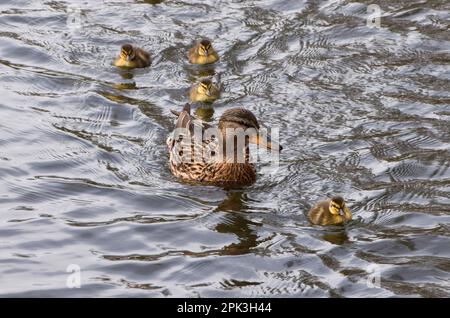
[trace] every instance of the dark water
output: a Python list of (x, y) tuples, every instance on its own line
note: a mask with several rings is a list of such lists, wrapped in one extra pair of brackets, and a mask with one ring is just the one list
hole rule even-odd
[[(236, 296), (352, 297), (377, 296), (449, 297), (450, 293), (450, 6), (448, 1), (376, 1), (382, 9), (381, 28), (371, 28), (366, 24), (368, 2), (283, 0), (245, 1), (69, 1), (2, 0), (0, 8), (0, 296), (112, 296), (187, 297)], [(182, 184), (172, 177), (168, 167), (165, 140), (174, 125), (170, 109), (180, 109), (187, 99), (187, 89), (203, 73), (186, 62), (186, 52), (194, 40), (203, 36), (211, 38), (222, 59), (210, 72), (220, 76), (224, 91), (215, 106), (214, 121), (230, 106), (246, 106), (267, 126), (278, 127), (284, 148), (278, 169), (265, 162), (258, 165), (258, 180), (253, 186), (235, 191)], [(335, 194), (345, 195), (356, 219), (344, 227), (324, 228), (311, 226), (304, 215), (313, 202)], [(121, 44), (129, 40), (149, 50), (155, 59), (152, 68), (125, 73), (110, 66)], [(70, 263), (81, 268), (81, 288), (69, 289), (66, 285)], [(381, 285), (367, 285), (367, 279), (379, 272)]]

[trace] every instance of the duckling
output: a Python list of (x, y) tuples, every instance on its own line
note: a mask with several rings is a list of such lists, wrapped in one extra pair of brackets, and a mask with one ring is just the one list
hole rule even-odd
[(209, 64), (214, 63), (219, 60), (219, 57), (215, 50), (214, 50), (210, 41), (206, 39), (204, 39), (197, 42), (195, 46), (190, 49), (188, 55), (190, 63), (195, 64)]
[[(344, 200), (341, 196), (337, 196), (327, 200), (321, 201), (316, 204), (313, 208), (311, 208), (308, 214), (308, 217), (311, 223), (318, 225), (337, 225), (352, 220), (352, 214), (349, 209), (346, 205)], [(341, 209), (344, 213), (344, 215), (340, 215)]]
[(191, 86), (189, 96), (191, 102), (214, 102), (218, 98), (220, 94), (220, 90), (217, 86), (213, 84), (211, 80), (207, 78), (205, 78), (198, 83)]
[(129, 44), (124, 44), (121, 48), (120, 56), (114, 61), (114, 65), (118, 67), (133, 68), (142, 68), (150, 66), (151, 62), (151, 58), (149, 53), (142, 49), (137, 47), (133, 47), (133, 46)]
[[(178, 117), (175, 131), (168, 137), (167, 142), (169, 153), (169, 165), (172, 172), (175, 176), (185, 181), (232, 187), (250, 185), (256, 181), (256, 173), (255, 166), (249, 159), (249, 142), (254, 143), (269, 149), (282, 149), (279, 145), (268, 138), (259, 138), (258, 134), (251, 135), (242, 142), (235, 142), (236, 135), (232, 134), (233, 129), (245, 130), (251, 128), (258, 132), (260, 127), (256, 118), (252, 112), (242, 108), (234, 108), (226, 110), (220, 118), (217, 128), (196, 119), (190, 115), (190, 105), (186, 104), (181, 112), (171, 111)], [(195, 133), (199, 128), (202, 134), (199, 139)], [(242, 162), (236, 158), (243, 158)]]

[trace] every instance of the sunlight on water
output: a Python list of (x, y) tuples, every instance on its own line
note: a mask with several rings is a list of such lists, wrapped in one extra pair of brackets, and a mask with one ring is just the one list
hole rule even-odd
[[(445, 1), (378, 1), (381, 17), (363, 1), (213, 1), (131, 0), (75, 1), (4, 0), (0, 5), (0, 211), (0, 296), (34, 296), (257, 297), (266, 296), (323, 297), (407, 296), (430, 297), (450, 297), (449, 275), (450, 173), (450, 57), (449, 8)], [(257, 165), (257, 183), (244, 188), (231, 190), (181, 183), (169, 171), (166, 138), (175, 126), (171, 109), (180, 111), (188, 99), (188, 88), (206, 75), (222, 86), (221, 96), (210, 109), (194, 108), (195, 115), (214, 124), (225, 110), (239, 105), (252, 111), (264, 127), (278, 127), (283, 148), (278, 167), (265, 160)], [(345, 197), (355, 219), (344, 226), (330, 227), (311, 226), (306, 213), (316, 201), (338, 194)], [(153, 60), (150, 68), (124, 71), (111, 65), (126, 41), (149, 50)], [(187, 52), (197, 38), (209, 37), (221, 58), (217, 64), (202, 68), (187, 63)], [(371, 285), (367, 283), (374, 274), (380, 276), (380, 284)], [(67, 279), (79, 270), (80, 281)]]

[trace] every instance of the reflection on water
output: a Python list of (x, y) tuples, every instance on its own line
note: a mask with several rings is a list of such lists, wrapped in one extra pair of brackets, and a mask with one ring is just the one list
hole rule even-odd
[(197, 107), (195, 110), (195, 116), (202, 120), (207, 122), (211, 122), (213, 120), (214, 112), (214, 107), (210, 105), (200, 104), (201, 105), (197, 105)]
[(330, 231), (322, 235), (322, 239), (336, 245), (341, 245), (345, 243), (349, 242), (349, 239), (345, 231), (346, 230), (339, 230), (337, 231)]
[(132, 80), (134, 78), (133, 73), (133, 72), (128, 70), (124, 70), (120, 69), (119, 72), (120, 75), (123, 79), (128, 80)]
[[(382, 11), (381, 28), (368, 28), (366, 2), (289, 0), (227, 1), (200, 1), (194, 2), (137, 0), (90, 2), (78, 0), (53, 2), (5, 0), (0, 3), (0, 147), (0, 296), (72, 296), (219, 297), (244, 296), (343, 297), (388, 296), (449, 297), (450, 139), (449, 11), (446, 2), (426, 1), (377, 2)], [(221, 96), (213, 105), (193, 104), (195, 116), (214, 123), (229, 107), (242, 106), (253, 111), (263, 126), (279, 128), (283, 148), (279, 167), (259, 163), (257, 183), (238, 191), (179, 183), (170, 173), (165, 139), (175, 124), (170, 109), (180, 110), (187, 101), (189, 87), (203, 77), (210, 77), (222, 87)], [(320, 227), (309, 225), (305, 214), (316, 201), (338, 194), (345, 196), (355, 220), (344, 226)], [(148, 69), (120, 70), (110, 65), (124, 42), (137, 44), (150, 52), (154, 63)], [(210, 38), (221, 59), (217, 64), (204, 66), (188, 64), (186, 54), (195, 41), (202, 37)], [(82, 289), (71, 289), (66, 287), (67, 269), (73, 263), (82, 268)], [(367, 279), (374, 270), (381, 275), (381, 286), (367, 286)]]
[(210, 77), (214, 77), (216, 74), (215, 65), (213, 64), (208, 64), (204, 65), (188, 65), (188, 73), (189, 79), (193, 82), (197, 81), (199, 78)]
[(235, 192), (229, 192), (228, 197), (217, 206), (216, 212), (222, 211), (225, 212), (229, 212), (222, 218), (221, 222), (217, 224), (215, 228), (218, 233), (228, 233), (236, 235), (239, 241), (238, 243), (233, 243), (224, 247), (221, 254), (226, 255), (238, 255), (250, 253), (252, 249), (258, 245), (258, 238), (256, 232), (251, 228), (255, 226), (261, 226), (261, 224), (248, 220), (241, 211), (245, 211), (246, 206), (242, 199), (243, 191), (237, 191)]

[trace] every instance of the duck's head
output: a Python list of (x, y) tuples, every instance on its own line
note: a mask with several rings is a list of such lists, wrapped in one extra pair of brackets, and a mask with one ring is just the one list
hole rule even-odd
[(203, 95), (209, 97), (213, 96), (212, 95), (212, 81), (209, 79), (202, 79), (199, 83), (197, 87), (197, 92), (199, 95)]
[(204, 56), (206, 57), (215, 52), (210, 41), (206, 39), (203, 39), (198, 42), (198, 53), (200, 56)]
[(135, 51), (132, 45), (128, 44), (126, 44), (121, 47), (121, 49), (120, 58), (126, 61), (130, 61), (134, 59), (135, 57)]
[(340, 215), (342, 210), (346, 218), (350, 220), (352, 217), (352, 215), (349, 209), (346, 205), (344, 199), (340, 196), (335, 196), (330, 200), (329, 209), (330, 213), (334, 215)]
[(228, 139), (235, 136), (230, 136), (227, 138), (227, 133), (231, 132), (239, 136), (239, 131), (244, 133), (245, 144), (246, 146), (248, 142), (256, 144), (270, 150), (275, 149), (281, 151), (282, 147), (276, 142), (271, 140), (270, 136), (265, 136), (261, 134), (259, 124), (254, 114), (249, 110), (242, 108), (232, 108), (224, 112), (220, 118), (218, 126), (223, 136)]

